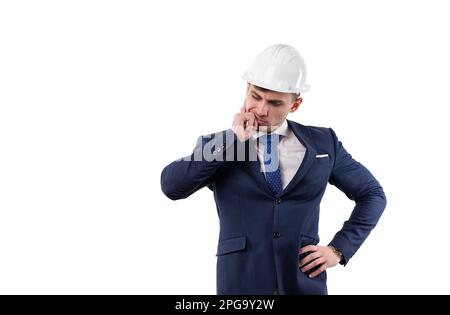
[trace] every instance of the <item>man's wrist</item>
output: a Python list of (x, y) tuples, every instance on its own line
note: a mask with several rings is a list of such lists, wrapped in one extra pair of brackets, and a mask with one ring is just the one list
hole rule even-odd
[(339, 259), (339, 263), (342, 260), (343, 256), (342, 252), (338, 250), (338, 249), (331, 245), (328, 245), (328, 246)]

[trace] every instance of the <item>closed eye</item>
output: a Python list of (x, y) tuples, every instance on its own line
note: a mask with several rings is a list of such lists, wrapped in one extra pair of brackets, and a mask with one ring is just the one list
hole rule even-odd
[[(283, 105), (283, 101), (277, 100), (269, 100), (268, 103), (273, 106), (279, 106)], [(252, 93), (252, 97), (253, 99), (258, 101), (262, 99), (258, 94), (254, 93)]]

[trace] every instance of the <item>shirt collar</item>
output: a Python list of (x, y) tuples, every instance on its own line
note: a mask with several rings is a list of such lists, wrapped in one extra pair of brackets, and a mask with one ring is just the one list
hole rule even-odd
[[(287, 136), (288, 132), (288, 125), (286, 119), (285, 119), (281, 126), (276, 129), (271, 133), (274, 134), (278, 134), (283, 136)], [(267, 134), (267, 132), (261, 131), (257, 131), (252, 134), (252, 138), (255, 139)]]

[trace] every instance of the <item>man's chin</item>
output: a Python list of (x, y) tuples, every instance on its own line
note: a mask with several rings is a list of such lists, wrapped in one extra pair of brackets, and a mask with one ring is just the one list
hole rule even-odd
[(268, 124), (258, 124), (258, 131), (269, 132), (270, 132), (271, 129), (272, 131), (272, 127)]

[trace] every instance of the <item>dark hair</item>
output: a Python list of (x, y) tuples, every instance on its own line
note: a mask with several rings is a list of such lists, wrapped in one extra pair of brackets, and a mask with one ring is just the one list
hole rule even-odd
[[(268, 89), (258, 86), (252, 84), (255, 88), (255, 89), (259, 90), (263, 92), (278, 92), (276, 91), (275, 91)], [(300, 97), (300, 93), (290, 93), (292, 96), (294, 101), (298, 99)]]

